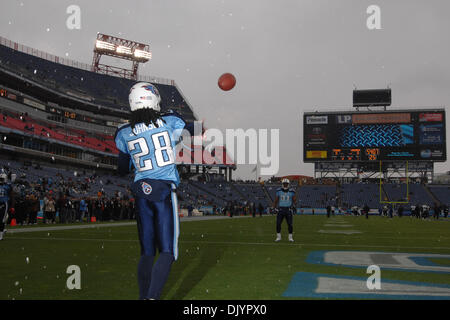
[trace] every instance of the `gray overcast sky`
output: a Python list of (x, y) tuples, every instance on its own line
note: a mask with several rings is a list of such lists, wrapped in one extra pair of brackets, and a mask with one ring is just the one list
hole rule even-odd
[[(389, 85), (393, 93), (393, 107), (445, 106), (449, 126), (450, 84), (450, 1), (446, 0), (276, 0), (167, 0), (129, 1), (3, 0), (0, 15), (0, 35), (17, 42), (60, 56), (91, 64), (96, 33), (100, 32), (150, 44), (154, 58), (140, 69), (141, 74), (174, 79), (200, 118), (206, 119), (206, 126), (224, 130), (228, 128), (280, 128), (280, 174), (313, 174), (313, 164), (302, 164), (302, 125), (301, 116), (303, 111), (351, 110), (353, 85), (359, 88), (383, 88)], [(374, 4), (381, 8), (381, 30), (368, 30), (366, 26), (367, 7)], [(66, 29), (67, 7), (73, 4), (81, 7), (81, 30)], [(216, 79), (224, 72), (232, 72), (237, 78), (237, 86), (230, 92), (219, 91)], [(244, 166), (236, 172), (239, 177), (253, 178), (251, 171), (254, 166)], [(450, 170), (449, 161), (435, 165), (435, 172)]]

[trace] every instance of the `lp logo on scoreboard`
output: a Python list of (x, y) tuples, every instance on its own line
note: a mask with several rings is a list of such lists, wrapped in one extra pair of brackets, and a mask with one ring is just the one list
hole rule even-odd
[(352, 123), (352, 116), (350, 115), (339, 115), (335, 116), (337, 117), (337, 122), (340, 124), (347, 124)]

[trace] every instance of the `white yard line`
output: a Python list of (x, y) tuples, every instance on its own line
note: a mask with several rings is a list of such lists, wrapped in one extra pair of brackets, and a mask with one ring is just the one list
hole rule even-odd
[[(180, 240), (179, 243), (191, 243), (204, 244), (227, 245), (251, 245), (274, 246), (302, 246), (309, 247), (307, 246), (324, 247), (347, 247), (351, 246), (359, 248), (386, 248), (409, 249), (427, 249), (450, 250), (450, 247), (433, 247), (425, 246), (427, 247), (409, 246), (398, 246), (376, 245), (368, 245), (336, 244), (328, 244), (306, 243), (290, 243), (246, 242), (224, 241)], [(110, 242), (138, 242), (138, 240), (126, 239), (99, 239), (91, 238), (93, 239), (83, 238), (55, 238), (50, 236), (48, 237), (11, 237), (6, 240), (34, 240), (67, 241), (87, 241)]]
[[(7, 234), (24, 233), (34, 232), (55, 231), (63, 230), (82, 229), (98, 228), (107, 227), (115, 227), (135, 225), (137, 223), (134, 221), (132, 222), (103, 223), (92, 224), (74, 225), (55, 226), (47, 227), (42, 227), (16, 228), (12, 229), (7, 227)], [(184, 217), (180, 218), (180, 222), (199, 221), (207, 220), (211, 220), (230, 219), (230, 217), (226, 216), (200, 216), (196, 217)], [(249, 218), (249, 216), (236, 216), (231, 219), (239, 218)]]

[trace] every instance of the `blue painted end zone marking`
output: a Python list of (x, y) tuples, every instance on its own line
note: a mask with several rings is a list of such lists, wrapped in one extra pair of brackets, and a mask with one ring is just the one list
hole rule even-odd
[[(352, 268), (366, 268), (369, 266), (359, 266), (340, 264), (328, 263), (324, 261), (324, 257), (325, 253), (329, 252), (331, 250), (321, 250), (317, 251), (312, 251), (307, 257), (306, 262), (312, 264), (317, 264), (336, 267), (336, 266)], [(442, 267), (442, 265), (437, 264), (429, 260), (425, 257), (416, 257), (412, 256), (408, 258), (417, 264), (423, 266), (438, 266)], [(412, 272), (421, 272), (419, 273), (425, 272), (430, 273), (428, 272), (439, 273), (449, 273), (445, 271), (431, 270), (419, 270), (399, 268), (392, 268), (382, 267), (382, 270), (388, 270)], [(365, 251), (343, 250), (338, 250), (345, 252), (363, 252)], [(380, 254), (385, 252), (379, 251)], [(412, 252), (411, 255), (415, 255)]]
[[(344, 276), (328, 274), (321, 274), (306, 272), (297, 272), (293, 277), (287, 289), (282, 295), (283, 297), (300, 298), (326, 298), (337, 299), (344, 298), (367, 299), (393, 299), (430, 300), (450, 300), (450, 297), (446, 296), (433, 296), (411, 295), (399, 295), (377, 294), (375, 289), (373, 294), (360, 294), (356, 293), (352, 294), (346, 293), (316, 293), (319, 277), (325, 277), (354, 280), (358, 280), (366, 282), (367, 278), (362, 277)], [(429, 283), (404, 281), (388, 280), (381, 279), (381, 288), (383, 288), (383, 283), (387, 283), (403, 285), (410, 285), (443, 288), (450, 288), (450, 286), (446, 285)]]
[(408, 258), (413, 261), (415, 263), (421, 266), (437, 266), (441, 267), (446, 265), (440, 265), (429, 260), (429, 258), (425, 257), (412, 257), (414, 256)]

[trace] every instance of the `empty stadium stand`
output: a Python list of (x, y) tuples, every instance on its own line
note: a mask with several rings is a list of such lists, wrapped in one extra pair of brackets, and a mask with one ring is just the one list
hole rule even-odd
[(299, 187), (298, 196), (298, 205), (302, 207), (320, 208), (324, 208), (328, 206), (337, 206), (336, 199), (336, 195), (337, 191), (335, 185), (303, 185)]
[(378, 208), (382, 206), (380, 203), (380, 189), (378, 184), (342, 184), (341, 187), (340, 196), (342, 200), (342, 206), (349, 208), (353, 206), (357, 206), (362, 207), (367, 204), (371, 208)]
[(439, 200), (441, 204), (444, 204), (450, 207), (450, 186), (448, 185), (428, 185), (429, 190), (433, 193), (432, 194)]
[(68, 129), (40, 121), (35, 120), (28, 116), (16, 114), (4, 111), (0, 123), (0, 127), (8, 128), (29, 135), (49, 140), (55, 140), (70, 145), (75, 145), (86, 148), (113, 154), (117, 154), (118, 152), (115, 146), (114, 137), (105, 135), (96, 137), (86, 131), (82, 130)]
[[(412, 204), (425, 204), (430, 206), (434, 205), (434, 201), (432, 197), (427, 192), (421, 184), (408, 184), (408, 191), (406, 184), (399, 184), (387, 183), (382, 185), (385, 191), (389, 201), (402, 201), (409, 202)], [(409, 193), (409, 198), (408, 200), (407, 193)]]
[[(5, 45), (7, 43), (6, 39), (1, 38), (3, 44), (0, 47), (0, 63), (1, 69), (35, 82), (51, 90), (56, 91), (61, 94), (94, 105), (101, 105), (109, 108), (123, 111), (128, 110), (128, 96), (129, 88), (137, 81), (92, 72), (75, 67), (65, 65), (16, 50)], [(169, 109), (174, 109), (184, 116), (187, 121), (194, 121), (195, 117), (189, 105), (173, 82), (168, 84), (155, 83), (162, 97), (161, 106), (163, 111)], [(63, 60), (56, 57), (54, 57), (56, 61)], [(30, 54), (37, 50), (30, 49)]]

